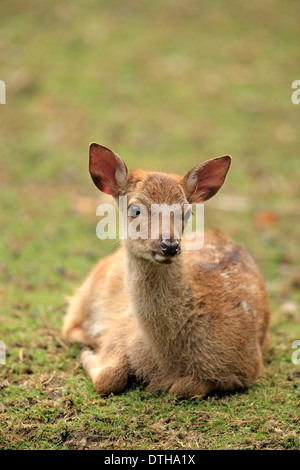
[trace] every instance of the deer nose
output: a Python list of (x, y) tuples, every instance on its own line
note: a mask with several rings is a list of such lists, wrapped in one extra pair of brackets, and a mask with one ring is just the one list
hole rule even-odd
[(171, 242), (167, 240), (162, 240), (161, 243), (161, 248), (164, 255), (169, 256), (174, 256), (180, 253), (180, 242), (176, 241), (173, 241)]

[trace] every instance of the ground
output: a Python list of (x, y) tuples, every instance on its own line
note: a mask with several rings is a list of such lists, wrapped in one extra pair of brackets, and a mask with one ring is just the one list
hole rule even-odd
[[(299, 2), (274, 0), (246, 2), (151, 1), (99, 2), (95, 0), (51, 3), (13, 0), (1, 5), (1, 78), (6, 84), (6, 105), (0, 105), (0, 183), (1, 187), (0, 298), (0, 339), (6, 345), (6, 364), (0, 364), (0, 449), (298, 449), (300, 445), (299, 416), (300, 364), (292, 362), (293, 342), (300, 339), (299, 200), (300, 195), (299, 142), (300, 106), (291, 102), (291, 83), (299, 77)], [(256, 260), (265, 278), (272, 309), (271, 329), (273, 344), (260, 379), (246, 391), (225, 396), (211, 396), (204, 400), (180, 400), (170, 395), (145, 392), (140, 384), (133, 384), (122, 395), (103, 398), (97, 395), (79, 363), (79, 346), (67, 347), (60, 336), (66, 298), (82, 281), (98, 258), (112, 252), (116, 246), (115, 241), (100, 241), (96, 236), (96, 208), (101, 199), (87, 172), (87, 148), (93, 140), (115, 150), (131, 168), (183, 173), (206, 159), (228, 154), (232, 155), (232, 166), (224, 187), (205, 207), (205, 226), (219, 229), (247, 247)]]

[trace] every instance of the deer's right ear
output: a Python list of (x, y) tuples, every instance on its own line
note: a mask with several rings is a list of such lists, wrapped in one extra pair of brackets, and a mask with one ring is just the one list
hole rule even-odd
[(124, 187), (128, 178), (128, 170), (123, 160), (115, 153), (109, 149), (96, 143), (91, 143), (89, 147), (89, 169), (92, 180), (99, 190), (113, 196), (118, 196), (122, 187)]

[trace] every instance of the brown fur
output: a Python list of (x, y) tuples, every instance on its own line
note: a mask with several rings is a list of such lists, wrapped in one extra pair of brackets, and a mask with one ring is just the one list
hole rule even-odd
[[(184, 238), (181, 242), (181, 253), (173, 257), (168, 264), (155, 262), (149, 254), (154, 251), (159, 252), (159, 240), (124, 240), (122, 246), (113, 254), (99, 261), (77, 293), (71, 299), (63, 327), (63, 335), (66, 341), (83, 343), (90, 348), (83, 350), (82, 359), (83, 366), (92, 379), (96, 390), (102, 394), (121, 392), (126, 387), (128, 376), (133, 375), (144, 381), (150, 390), (167, 391), (184, 397), (197, 396), (201, 397), (216, 391), (228, 391), (246, 387), (255, 381), (262, 368), (262, 354), (268, 343), (269, 306), (263, 280), (255, 264), (247, 251), (217, 232), (206, 232), (203, 249), (196, 251), (184, 250)], [(122, 167), (110, 186), (109, 177), (105, 181), (105, 191), (115, 197), (120, 194), (127, 195), (129, 201), (149, 205), (153, 203), (183, 204), (192, 199), (197, 202), (208, 199), (223, 183), (230, 164), (229, 157), (222, 157), (196, 167), (183, 178), (176, 175), (138, 171), (130, 173)], [(103, 173), (99, 174), (103, 147), (92, 144), (90, 170), (97, 185), (103, 190)], [(112, 163), (117, 169), (121, 166), (116, 155), (112, 153)], [(105, 149), (105, 171), (107, 171), (107, 149)]]

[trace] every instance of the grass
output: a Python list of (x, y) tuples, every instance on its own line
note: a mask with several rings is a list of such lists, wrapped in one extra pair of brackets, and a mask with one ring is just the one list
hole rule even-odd
[[(291, 361), (293, 340), (300, 339), (299, 202), (299, 139), (300, 107), (291, 103), (291, 82), (300, 78), (298, 29), (299, 5), (296, 0), (259, 2), (208, 2), (158, 1), (98, 2), (92, 0), (67, 3), (12, 0), (1, 5), (0, 79), (5, 81), (7, 90), (6, 105), (1, 107), (0, 143), (1, 225), (0, 262), (0, 338), (6, 345), (6, 364), (0, 366), (0, 449), (300, 449), (299, 416), (300, 365)], [(98, 258), (114, 250), (115, 242), (97, 240), (95, 233), (97, 221), (95, 211), (101, 197), (90, 180), (87, 170), (87, 148), (90, 141), (97, 141), (116, 150), (131, 167), (183, 173), (206, 158), (229, 153), (234, 159), (225, 187), (205, 208), (205, 226), (220, 228), (251, 251), (265, 277), (272, 308), (272, 330), (273, 346), (259, 381), (246, 391), (226, 396), (212, 396), (203, 401), (178, 399), (169, 395), (144, 392), (140, 384), (134, 384), (122, 395), (103, 398), (95, 393), (79, 362), (79, 347), (66, 348), (60, 333), (66, 298), (82, 281)]]

